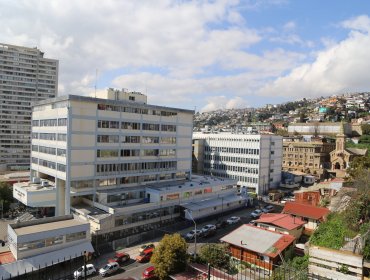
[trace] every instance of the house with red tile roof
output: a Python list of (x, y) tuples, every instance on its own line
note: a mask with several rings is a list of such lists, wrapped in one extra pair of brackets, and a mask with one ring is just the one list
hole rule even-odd
[(292, 216), (288, 214), (274, 213), (267, 213), (261, 215), (259, 219), (255, 221), (257, 227), (263, 228), (285, 234), (289, 234), (293, 236), (297, 239), (301, 236), (305, 222), (300, 218)]
[(282, 213), (285, 214), (289, 214), (295, 217), (300, 218), (305, 221), (304, 233), (309, 235), (318, 227), (319, 223), (325, 220), (330, 211), (329, 209), (322, 207), (318, 207), (307, 204), (298, 203), (294, 202), (287, 202), (284, 207)]
[(291, 235), (272, 231), (247, 224), (244, 224), (220, 239), (221, 241), (229, 244), (231, 253), (233, 257), (243, 262), (249, 263), (252, 266), (264, 271), (271, 272), (278, 263), (282, 261), (281, 258), (287, 258), (293, 250), (296, 238)]

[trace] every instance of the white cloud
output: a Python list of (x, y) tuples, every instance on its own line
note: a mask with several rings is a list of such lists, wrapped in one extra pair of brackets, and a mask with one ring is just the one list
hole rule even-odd
[(296, 27), (296, 23), (294, 21), (290, 21), (288, 22), (283, 25), (283, 29), (287, 31), (290, 31), (295, 29)]
[[(180, 106), (191, 109), (195, 106), (209, 108), (220, 106), (230, 107), (245, 104), (244, 100), (262, 93), (266, 95), (299, 96), (320, 95), (348, 89), (363, 88), (368, 84), (365, 76), (369, 71), (368, 67), (369, 55), (366, 51), (369, 41), (369, 17), (363, 16), (342, 22), (340, 26), (350, 30), (348, 38), (341, 42), (325, 39), (325, 49), (316, 53), (316, 62), (304, 65), (309, 55), (268, 45), (271, 42), (286, 43), (291, 50), (296, 45), (312, 47), (313, 43), (303, 39), (296, 33), (298, 29), (296, 21), (285, 22), (279, 28), (266, 26), (256, 29), (251, 27), (243, 10), (253, 11), (271, 5), (286, 5), (286, 0), (241, 1), (235, 0), (196, 1), (146, 0), (139, 1), (93, 0), (48, 0), (31, 0), (27, 1), (3, 1), (0, 11), (0, 42), (41, 48), (46, 57), (58, 58), (60, 62), (59, 93), (87, 94), (94, 91), (95, 72), (98, 68), (98, 91), (102, 86), (121, 87), (148, 93), (149, 103)], [(263, 49), (258, 48), (257, 43), (262, 43)], [(252, 53), (251, 48), (259, 49)], [(216, 95), (216, 99), (209, 98)]]
[(366, 16), (362, 16), (342, 23), (347, 28), (351, 28), (350, 32), (347, 38), (337, 43), (331, 42), (325, 50), (318, 52), (315, 61), (310, 64), (304, 64), (294, 69), (287, 75), (279, 78), (263, 87), (259, 92), (267, 96), (275, 95), (293, 97), (313, 97), (355, 91), (369, 90), (369, 83), (368, 74), (370, 71), (370, 52), (367, 51), (370, 44), (370, 19)]

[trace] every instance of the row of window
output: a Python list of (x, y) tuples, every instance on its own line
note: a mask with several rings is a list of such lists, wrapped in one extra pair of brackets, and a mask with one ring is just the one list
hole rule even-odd
[[(207, 141), (215, 141), (238, 142), (260, 142), (260, 139), (246, 138), (238, 139), (240, 138), (221, 138), (215, 137), (214, 137), (207, 138)], [(276, 143), (272, 142), (270, 143), (273, 145)]]
[(32, 132), (32, 139), (48, 140), (55, 141), (55, 140), (59, 141), (63, 141), (65, 142), (67, 138), (67, 135), (63, 133), (40, 133)]
[(170, 125), (146, 123), (127, 122), (113, 121), (103, 120), (99, 120), (98, 123), (98, 128), (123, 129), (134, 130), (138, 130), (143, 129), (141, 130), (156, 131), (163, 131), (176, 132), (176, 125)]
[(172, 170), (177, 168), (177, 162), (175, 161), (163, 161), (161, 162), (153, 162), (131, 163), (126, 163), (104, 164), (97, 164), (96, 169), (97, 174), (101, 173), (114, 173), (132, 171), (149, 171)]
[(258, 168), (254, 168), (238, 166), (234, 166), (222, 164), (216, 164), (208, 162), (204, 162), (204, 168), (208, 169), (217, 170), (222, 170), (240, 172), (252, 174), (257, 174), (259, 173), (259, 169)]
[[(121, 134), (121, 142), (124, 143), (134, 143), (139, 144), (137, 143), (148, 144), (176, 144), (176, 137), (164, 137), (142, 136), (122, 136)], [(119, 135), (98, 135), (97, 138), (97, 142), (100, 143), (119, 143), (120, 137)]]
[(211, 154), (205, 154), (204, 157), (205, 160), (211, 161), (226, 162), (236, 163), (236, 162), (240, 163), (251, 164), (259, 164), (259, 159), (251, 158), (236, 157), (228, 156), (223, 156)]
[(55, 169), (62, 172), (66, 172), (66, 165), (49, 161), (42, 159), (37, 159), (39, 158), (32, 157), (31, 160), (32, 163), (52, 169)]
[(119, 112), (123, 112), (139, 114), (153, 115), (170, 117), (171, 116), (177, 116), (177, 113), (175, 112), (164, 111), (158, 110), (149, 109), (134, 107), (129, 107), (114, 105), (102, 104), (98, 104), (97, 107), (98, 110), (114, 111)]
[(21, 251), (25, 251), (30, 250), (41, 248), (52, 246), (64, 243), (64, 238), (66, 243), (78, 240), (85, 239), (86, 237), (86, 232), (82, 231), (83, 232), (69, 233), (71, 234), (61, 235), (57, 236), (33, 241), (29, 242), (19, 243), (17, 245), (17, 250)]
[(57, 154), (55, 155), (59, 156), (64, 157), (66, 156), (66, 149), (59, 149), (61, 148), (56, 149), (56, 148), (40, 146), (36, 145), (32, 145), (32, 151), (37, 152), (53, 155)]
[(67, 118), (62, 118), (58, 119), (51, 119), (37, 120), (33, 120), (32, 122), (32, 126), (37, 127), (42, 127), (59, 126), (66, 126), (67, 124)]
[(246, 154), (259, 155), (259, 149), (241, 148), (222, 147), (215, 147), (205, 146), (205, 151), (208, 152), (218, 152), (233, 153)]
[(99, 158), (112, 157), (119, 157), (117, 156), (125, 157), (146, 156), (176, 156), (176, 150), (174, 149), (145, 149), (141, 150), (137, 149), (127, 149), (121, 150), (113, 149), (111, 150), (97, 150), (97, 157)]

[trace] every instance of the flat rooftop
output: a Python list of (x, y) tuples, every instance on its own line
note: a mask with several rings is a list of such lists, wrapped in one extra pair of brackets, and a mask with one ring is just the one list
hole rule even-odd
[(42, 186), (41, 183), (22, 182), (20, 182), (13, 184), (14, 186), (15, 187), (23, 189), (23, 190), (33, 192), (51, 190), (55, 190), (55, 183), (51, 181), (48, 181), (49, 185), (47, 186)]
[(160, 192), (167, 191), (174, 191), (180, 189), (193, 189), (201, 186), (205, 187), (209, 186), (210, 187), (222, 185), (236, 185), (237, 181), (232, 179), (221, 178), (209, 176), (192, 175), (192, 179), (188, 181), (184, 180), (167, 182), (151, 184), (147, 184), (146, 187), (152, 190), (155, 190)]
[(43, 232), (63, 228), (71, 227), (86, 224), (73, 218), (73, 215), (65, 215), (67, 216), (58, 217), (44, 218), (25, 222), (10, 224), (9, 225), (15, 232), (18, 236)]

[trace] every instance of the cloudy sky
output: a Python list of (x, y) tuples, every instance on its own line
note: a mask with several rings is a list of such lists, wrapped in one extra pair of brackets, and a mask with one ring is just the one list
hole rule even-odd
[(60, 59), (59, 94), (87, 94), (94, 91), (95, 83), (99, 91), (111, 87), (140, 91), (148, 95), (149, 103), (205, 111), (221, 108), (237, 108), (262, 106), (268, 103), (275, 104), (297, 99), (360, 91), (370, 91), (370, 1), (358, 0), (239, 0), (188, 1), (154, 0), (17, 0), (0, 0), (0, 43), (37, 47), (44, 51), (46, 57)]

